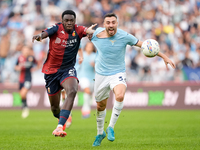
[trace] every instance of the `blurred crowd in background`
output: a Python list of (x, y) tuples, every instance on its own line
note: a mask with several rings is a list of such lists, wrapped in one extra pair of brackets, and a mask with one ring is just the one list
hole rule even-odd
[[(61, 21), (61, 15), (64, 10), (71, 9), (75, 11), (77, 15), (76, 23), (88, 27), (96, 22), (100, 28), (103, 26), (103, 17), (106, 13), (113, 12), (117, 14), (119, 23), (118, 27), (132, 34), (140, 40), (143, 41), (151, 38), (158, 41), (162, 52), (168, 56), (177, 65), (175, 70), (169, 66), (169, 70), (167, 70), (163, 60), (159, 57), (149, 58), (145, 57), (141, 52), (139, 48), (127, 46), (126, 56), (127, 82), (129, 83), (148, 82), (184, 82), (185, 80), (189, 80), (185, 75), (184, 69), (185, 67), (196, 71), (191, 78), (192, 78), (196, 81), (200, 80), (200, 6), (200, 0), (116, 0), (0, 0), (0, 83), (18, 83), (18, 75), (14, 68), (15, 65), (23, 45), (27, 45), (31, 46), (37, 61), (42, 65), (45, 60), (48, 49), (48, 39), (38, 42), (32, 43), (32, 36), (40, 33), (46, 28), (51, 26), (56, 23)], [(44, 83), (43, 75), (41, 69), (33, 73), (33, 85), (43, 85)], [(82, 46), (83, 50), (87, 40), (82, 39)]]

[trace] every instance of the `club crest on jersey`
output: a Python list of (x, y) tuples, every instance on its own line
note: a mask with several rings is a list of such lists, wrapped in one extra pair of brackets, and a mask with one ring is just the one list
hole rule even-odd
[(75, 36), (75, 34), (76, 36), (75, 31), (73, 31), (72, 36)]
[(110, 40), (112, 44), (113, 46), (115, 41), (115, 40)]

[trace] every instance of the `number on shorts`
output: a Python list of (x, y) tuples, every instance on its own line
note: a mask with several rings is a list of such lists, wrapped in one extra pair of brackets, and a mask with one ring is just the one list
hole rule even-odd
[(119, 76), (119, 81), (123, 81), (123, 80), (122, 76)]

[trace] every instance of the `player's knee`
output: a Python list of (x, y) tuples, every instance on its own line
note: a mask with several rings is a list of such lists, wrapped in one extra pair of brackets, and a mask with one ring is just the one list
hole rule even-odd
[(104, 111), (106, 107), (106, 104), (102, 103), (98, 103), (97, 106), (97, 110), (100, 111)]
[(117, 101), (122, 102), (124, 98), (124, 95), (122, 94), (118, 94), (116, 95), (115, 96)]
[(77, 92), (77, 89), (73, 88), (69, 90), (68, 89), (67, 95), (70, 96), (75, 97)]
[(55, 115), (60, 113), (60, 108), (59, 107), (51, 106), (51, 110), (54, 115), (55, 113)]

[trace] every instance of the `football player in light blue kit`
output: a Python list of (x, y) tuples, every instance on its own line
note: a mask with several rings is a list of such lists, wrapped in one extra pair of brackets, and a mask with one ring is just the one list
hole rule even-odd
[(90, 117), (91, 107), (91, 103), (94, 86), (95, 71), (94, 69), (95, 59), (96, 55), (94, 45), (91, 43), (93, 42), (88, 41), (84, 47), (83, 52), (83, 56), (84, 60), (77, 70), (77, 72), (79, 80), (79, 84), (84, 93), (83, 96), (84, 102), (83, 100), (83, 105), (81, 110), (82, 114), (82, 118), (86, 118)]
[[(117, 17), (114, 13), (110, 13), (105, 15), (104, 20), (104, 28), (97, 28), (93, 35), (91, 41), (96, 46), (97, 52), (95, 62), (95, 72), (96, 70), (95, 79), (94, 92), (97, 105), (97, 113), (96, 117), (97, 123), (97, 135), (95, 140), (92, 146), (99, 146), (102, 140), (106, 137), (106, 133), (104, 131), (104, 122), (106, 114), (106, 108), (107, 100), (109, 97), (110, 90), (112, 90), (115, 96), (116, 102), (115, 100), (110, 121), (108, 128), (106, 130), (107, 134), (107, 138), (110, 142), (115, 140), (114, 131), (114, 127), (123, 107), (123, 101), (127, 85), (126, 83), (125, 56), (126, 45), (142, 47), (141, 46), (143, 42), (138, 39), (132, 35), (122, 30), (117, 28), (118, 24)], [(175, 64), (165, 55), (162, 53), (160, 51), (157, 55), (163, 59), (168, 70), (167, 64), (170, 64), (172, 68), (175, 68)]]

